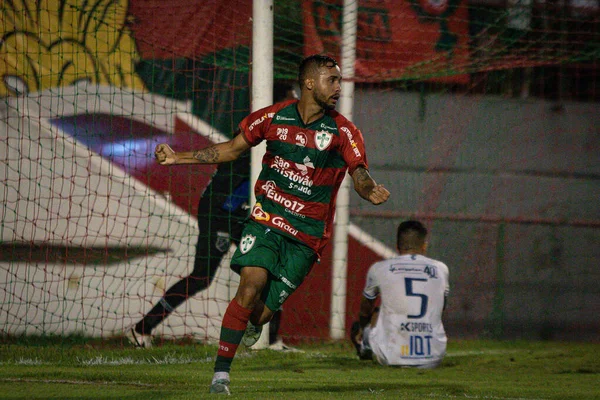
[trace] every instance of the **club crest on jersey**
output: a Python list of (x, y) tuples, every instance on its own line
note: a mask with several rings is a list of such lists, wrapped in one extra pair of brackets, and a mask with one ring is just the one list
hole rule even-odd
[(256, 240), (256, 237), (252, 235), (248, 234), (243, 236), (240, 242), (239, 248), (242, 254), (246, 254), (249, 250), (250, 251), (254, 244)]
[(255, 220), (262, 221), (269, 221), (270, 219), (270, 214), (266, 212), (262, 209), (262, 207), (261, 203), (256, 203), (252, 211), (252, 216)]
[(318, 150), (325, 150), (331, 143), (333, 138), (333, 134), (329, 132), (325, 131), (316, 131), (315, 134), (315, 143)]

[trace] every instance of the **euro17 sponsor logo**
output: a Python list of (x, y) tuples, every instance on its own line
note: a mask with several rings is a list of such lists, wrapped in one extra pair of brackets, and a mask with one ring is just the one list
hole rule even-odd
[(261, 188), (266, 192), (266, 197), (271, 200), (285, 207), (286, 211), (292, 214), (301, 217), (305, 217), (299, 213), (304, 209), (305, 205), (301, 202), (297, 201), (286, 198), (282, 193), (277, 192), (276, 187), (277, 187), (274, 181), (269, 180), (264, 183)]

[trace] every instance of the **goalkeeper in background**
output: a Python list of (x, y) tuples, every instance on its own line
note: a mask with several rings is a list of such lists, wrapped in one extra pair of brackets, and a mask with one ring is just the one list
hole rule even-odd
[[(190, 274), (172, 285), (148, 313), (133, 327), (126, 332), (126, 337), (135, 347), (148, 348), (152, 346), (152, 331), (180, 305), (192, 296), (208, 288), (211, 284), (222, 260), (232, 242), (238, 245), (243, 227), (243, 223), (248, 216), (250, 187), (249, 178), (249, 151), (233, 162), (220, 164), (202, 195), (198, 207), (199, 236), (196, 246), (193, 270)], [(274, 314), (269, 326), (269, 348), (275, 350), (296, 350), (285, 345), (278, 335), (281, 318), (281, 309)], [(293, 85), (286, 83), (275, 83), (273, 95), (277, 102), (298, 98)]]
[[(444, 263), (425, 256), (427, 245), (427, 230), (419, 221), (405, 221), (400, 224), (397, 231), (397, 246), (399, 256), (375, 263), (369, 269), (360, 305), (359, 320), (354, 323), (351, 330), (351, 338), (360, 359), (374, 359), (381, 365), (426, 368), (435, 368), (441, 363), (446, 351), (447, 340), (442, 321), (442, 315), (449, 290), (449, 269)], [(381, 306), (376, 308), (376, 301), (381, 295)]]

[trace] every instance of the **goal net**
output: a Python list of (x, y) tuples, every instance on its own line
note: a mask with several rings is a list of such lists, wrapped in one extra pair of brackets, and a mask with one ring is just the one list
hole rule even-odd
[[(431, 231), (429, 255), (450, 266), (452, 291), (445, 324), (454, 336), (594, 337), (599, 330), (595, 309), (600, 217), (598, 210), (600, 98), (600, 7), (597, 0), (534, 1), (454, 0), (358, 1), (356, 16), (348, 17), (341, 0), (275, 0), (274, 5), (274, 100), (280, 100), (295, 83), (298, 64), (306, 54), (325, 53), (340, 59), (343, 24), (356, 24), (355, 90), (353, 120), (365, 135), (371, 174), (391, 191), (390, 202), (376, 208), (355, 196), (350, 199), (346, 281), (342, 289), (333, 283), (330, 245), (301, 288), (285, 303), (279, 334), (291, 342), (329, 339), (332, 297), (344, 295), (346, 327), (356, 318), (366, 271), (372, 263), (395, 254), (395, 228), (407, 218), (421, 219)], [(248, 1), (78, 1), (42, 2), (21, 0), (3, 3), (0, 27), (0, 160), (0, 218), (0, 318), (3, 334), (116, 336), (149, 316), (156, 322), (152, 333), (160, 338), (192, 337), (209, 343), (217, 339), (223, 312), (235, 292), (239, 277), (227, 267), (234, 247), (216, 223), (222, 195), (208, 185), (218, 176), (233, 197), (247, 171), (238, 167), (217, 172), (215, 166), (159, 166), (152, 157), (156, 144), (164, 143), (181, 152), (228, 140), (251, 107), (252, 4)]]

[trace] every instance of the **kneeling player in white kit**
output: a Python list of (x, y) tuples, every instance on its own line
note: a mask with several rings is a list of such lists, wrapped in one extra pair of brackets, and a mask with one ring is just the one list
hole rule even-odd
[[(419, 221), (405, 221), (399, 225), (397, 233), (397, 245), (399, 256), (373, 264), (369, 269), (360, 307), (359, 320), (353, 324), (351, 337), (361, 359), (374, 359), (382, 365), (427, 368), (436, 368), (445, 356), (447, 339), (442, 322), (442, 315), (449, 292), (449, 269), (444, 263), (425, 256), (427, 244), (427, 229)], [(375, 306), (379, 294), (382, 298), (380, 307)]]

